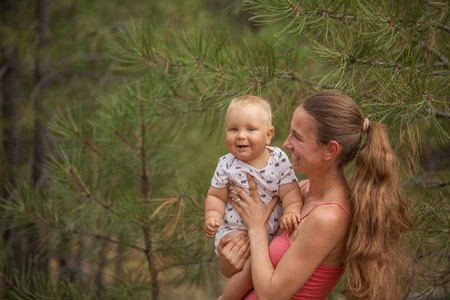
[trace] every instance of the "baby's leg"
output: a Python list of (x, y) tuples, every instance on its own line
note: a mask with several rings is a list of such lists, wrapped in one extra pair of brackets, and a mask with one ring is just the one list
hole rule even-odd
[(225, 287), (223, 294), (223, 300), (243, 299), (247, 294), (253, 287), (251, 275), (251, 271), (250, 260), (248, 259), (245, 263), (243, 269), (239, 272), (235, 273), (228, 281)]
[(226, 237), (232, 239), (236, 237), (244, 236), (248, 236), (248, 232), (244, 230), (235, 230), (237, 231), (232, 231), (228, 233), (223, 237)]
[[(223, 300), (236, 299), (241, 299), (250, 291), (253, 286), (251, 278), (250, 259), (247, 259), (242, 270), (234, 274), (228, 281), (224, 290), (222, 298)], [(247, 231), (240, 230), (234, 231), (227, 234), (226, 237), (231, 238), (237, 237), (245, 235), (246, 236), (248, 235)]]

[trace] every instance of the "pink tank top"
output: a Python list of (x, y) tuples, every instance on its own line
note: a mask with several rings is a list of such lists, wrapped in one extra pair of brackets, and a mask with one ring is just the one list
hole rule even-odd
[[(327, 297), (338, 283), (342, 276), (345, 270), (345, 265), (338, 267), (329, 266), (321, 264), (318, 267), (311, 276), (299, 290), (291, 299), (314, 300), (325, 300)], [(275, 269), (285, 252), (289, 249), (291, 244), (289, 238), (289, 232), (285, 232), (285, 233), (274, 238), (269, 247), (270, 258)], [(352, 218), (351, 215), (344, 207), (337, 203), (331, 202), (319, 204), (309, 211), (306, 215), (302, 217), (302, 220), (308, 216), (313, 210), (320, 206), (332, 204), (337, 205), (341, 208)], [(244, 299), (249, 300), (257, 300), (256, 294), (253, 289)]]

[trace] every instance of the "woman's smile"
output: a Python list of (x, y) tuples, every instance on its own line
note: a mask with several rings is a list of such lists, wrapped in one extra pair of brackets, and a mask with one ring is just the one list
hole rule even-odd
[(295, 161), (299, 161), (300, 159), (300, 157), (295, 155), (291, 153), (291, 158), (293, 162)]

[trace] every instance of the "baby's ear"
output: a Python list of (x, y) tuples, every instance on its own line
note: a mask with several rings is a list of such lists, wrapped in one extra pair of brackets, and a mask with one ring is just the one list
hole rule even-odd
[(268, 130), (267, 132), (266, 145), (270, 145), (271, 139), (273, 138), (274, 134), (274, 128), (272, 125)]

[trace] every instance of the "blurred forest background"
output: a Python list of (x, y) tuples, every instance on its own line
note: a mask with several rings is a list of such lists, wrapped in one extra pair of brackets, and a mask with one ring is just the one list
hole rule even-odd
[[(1, 0), (0, 5), (0, 77), (1, 81), (0, 148), (1, 205), (0, 210), (0, 299), (216, 299), (224, 284), (211, 243), (203, 234), (203, 202), (218, 158), (227, 152), (223, 131), (224, 110), (231, 99), (242, 94), (258, 94), (273, 103), (276, 134), (272, 145), (280, 147), (288, 134), (291, 115), (299, 100), (320, 90), (340, 89), (359, 103), (369, 119), (384, 123), (389, 127), (392, 141), (402, 163), (402, 185), (415, 217), (415, 228), (406, 238), (411, 261), (405, 279), (409, 284), (408, 299), (448, 299), (450, 295), (450, 217), (449, 188), (450, 154), (448, 90), (449, 86), (450, 27), (447, 2), (420, 0), (373, 1), (201, 0), (130, 1), (42, 0)], [(338, 297), (345, 279), (329, 298)]]

